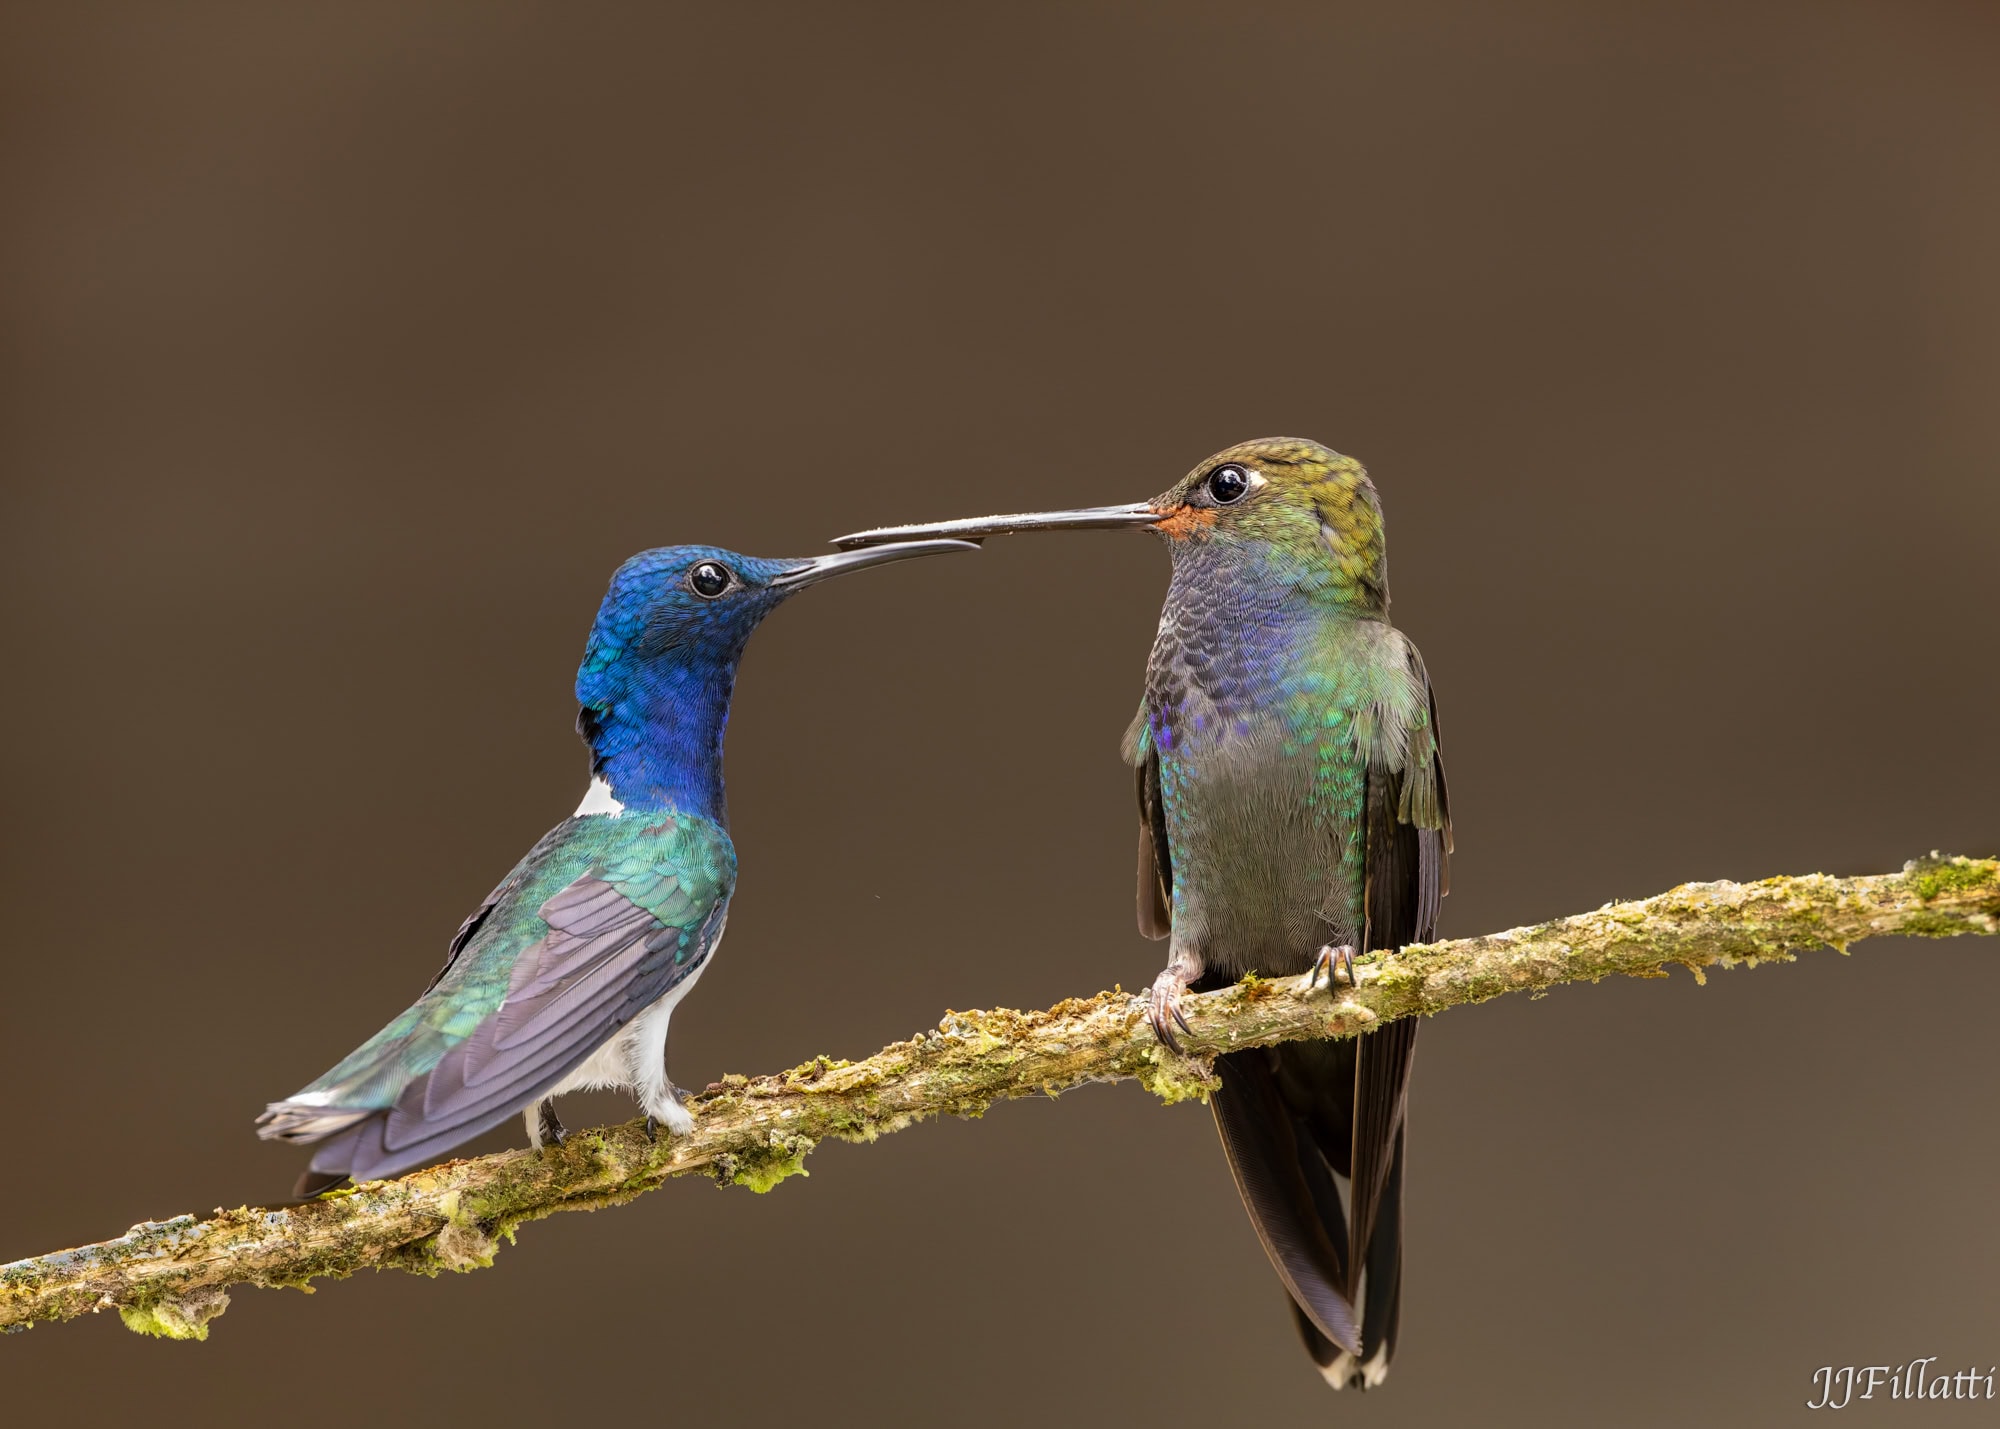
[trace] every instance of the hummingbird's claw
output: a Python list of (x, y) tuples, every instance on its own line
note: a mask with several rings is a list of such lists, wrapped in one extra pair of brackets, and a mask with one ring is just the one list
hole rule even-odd
[(541, 1141), (544, 1145), (553, 1144), (559, 1147), (566, 1142), (567, 1131), (556, 1114), (552, 1100), (545, 1100), (540, 1103), (537, 1114)]
[(642, 1101), (646, 1113), (646, 1131), (649, 1141), (656, 1142), (662, 1128), (670, 1138), (684, 1136), (693, 1131), (694, 1119), (686, 1104), (688, 1093), (664, 1078), (656, 1089), (648, 1093)]
[(1187, 986), (1173, 968), (1161, 972), (1155, 980), (1148, 997), (1148, 1019), (1158, 1040), (1177, 1055), (1184, 1049), (1174, 1033), (1172, 1023), (1191, 1034), (1192, 1030), (1180, 1007), (1180, 999)]
[(1314, 988), (1321, 973), (1325, 973), (1330, 993), (1343, 976), (1349, 988), (1358, 986), (1354, 962), (1354, 948), (1350, 945), (1333, 946), (1329, 945), (1321, 948), (1308, 977), (1308, 989)]

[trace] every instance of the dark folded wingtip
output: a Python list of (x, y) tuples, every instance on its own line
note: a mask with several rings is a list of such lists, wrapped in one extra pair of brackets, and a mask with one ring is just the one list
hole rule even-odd
[(317, 1172), (309, 1169), (300, 1175), (293, 1189), (294, 1200), (308, 1201), (336, 1188), (348, 1180), (347, 1172)]
[(1306, 1176), (1305, 1162), (1319, 1153), (1298, 1144), (1296, 1128), (1283, 1106), (1264, 1051), (1224, 1054), (1215, 1064), (1222, 1085), (1211, 1094), (1211, 1106), (1237, 1188), (1258, 1238), (1297, 1308), (1326, 1340), (1353, 1355), (1362, 1351), (1362, 1336), (1355, 1307), (1346, 1295), (1345, 1246), (1333, 1237), (1344, 1234), (1343, 1226), (1326, 1223)]
[(1325, 1336), (1300, 1306), (1288, 1298), (1300, 1337), (1317, 1370), (1328, 1386), (1337, 1391), (1351, 1388), (1364, 1392), (1385, 1383), (1388, 1371), (1388, 1347), (1379, 1347), (1367, 1361), (1362, 1360)]

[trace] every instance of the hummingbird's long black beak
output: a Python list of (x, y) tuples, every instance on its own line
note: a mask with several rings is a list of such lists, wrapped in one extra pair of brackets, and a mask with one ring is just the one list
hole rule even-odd
[(1035, 530), (1139, 528), (1155, 525), (1171, 515), (1144, 502), (1068, 510), (968, 518), (918, 525), (879, 528), (850, 534), (836, 539), (835, 544), (843, 548), (878, 547), (878, 543), (916, 538), (947, 537), (977, 541), (988, 537)]
[(972, 542), (946, 539), (875, 545), (805, 560), (769, 579), (768, 586), (794, 591), (827, 578), (870, 567), (913, 558), (980, 549)]

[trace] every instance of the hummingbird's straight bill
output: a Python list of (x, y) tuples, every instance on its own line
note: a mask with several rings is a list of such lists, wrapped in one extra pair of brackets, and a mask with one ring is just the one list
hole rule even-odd
[[(1223, 986), (1247, 974), (1351, 976), (1355, 954), (1431, 939), (1445, 888), (1450, 826), (1433, 697), (1417, 648), (1390, 624), (1381, 507), (1361, 465), (1316, 443), (1277, 437), (1218, 452), (1150, 502), (879, 528), (841, 538), (843, 547), (918, 537), (981, 538), (1043, 529), (1146, 528), (1167, 539), (1173, 572), (1140, 706), (1125, 741), (1139, 803), (1138, 920), (1143, 934), (1170, 939), (1168, 965), (1154, 981), (1148, 1013), (1159, 1040), (1174, 1047), (1182, 992)], [(1329, 1384), (1372, 1387), (1385, 1377), (1400, 1323), (1404, 1109), (1417, 1023), (1405, 1018), (1362, 1038), (1229, 1053), (1217, 1058), (1212, 1110), (1245, 1208), (1292, 1302), (1300, 1334)]]
[(666, 1045), (672, 1010), (694, 985), (722, 939), (738, 869), (723, 796), (723, 741), (737, 666), (755, 626), (791, 595), (828, 577), (917, 557), (977, 549), (964, 541), (931, 540), (795, 560), (758, 559), (711, 547), (683, 546), (646, 551), (621, 565), (597, 614), (576, 679), (577, 729), (591, 750), (591, 784), (576, 812), (545, 835), (458, 930), (442, 969), (417, 1001), (325, 1075), (262, 1114), (260, 1136), (318, 1146), (297, 1194), (410, 1170), (524, 1111), (531, 1144), (564, 1136), (550, 1099), (570, 1090), (617, 1088), (632, 1090), (652, 1124), (684, 1135), (693, 1120), (666, 1071)]
[(1139, 528), (1157, 525), (1172, 514), (1145, 502), (1057, 511), (968, 518), (909, 526), (880, 528), (854, 533), (836, 539), (835, 545), (845, 548), (867, 548), (886, 542), (942, 537), (971, 540), (1038, 530)]

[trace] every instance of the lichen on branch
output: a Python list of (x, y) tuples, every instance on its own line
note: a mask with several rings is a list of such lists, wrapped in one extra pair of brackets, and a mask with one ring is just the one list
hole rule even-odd
[(1692, 970), (1789, 959), (1801, 952), (1892, 934), (1933, 937), (2000, 932), (2000, 861), (1931, 857), (1893, 874), (1848, 878), (1821, 875), (1685, 885), (1651, 898), (1501, 933), (1407, 948), (1360, 961), (1356, 986), (1310, 988), (1305, 978), (1255, 979), (1186, 999), (1185, 1057), (1167, 1052), (1147, 1028), (1143, 999), (1117, 990), (1032, 1013), (1005, 1009), (947, 1014), (938, 1027), (856, 1063), (823, 1058), (769, 1077), (726, 1076), (691, 1101), (696, 1127), (687, 1137), (649, 1141), (640, 1122), (572, 1134), (565, 1145), (461, 1160), (289, 1206), (246, 1208), (140, 1224), (115, 1240), (0, 1265), (0, 1332), (114, 1308), (135, 1332), (203, 1340), (234, 1285), (311, 1289), (310, 1281), (388, 1267), (432, 1276), (487, 1267), (520, 1225), (558, 1212), (614, 1206), (691, 1172), (762, 1193), (804, 1170), (807, 1153), (827, 1137), (865, 1143), (934, 1115), (977, 1116), (997, 1100), (1131, 1078), (1169, 1103), (1207, 1095), (1217, 1053), (1296, 1039), (1354, 1036), (1387, 1021), (1611, 974), (1657, 976), (1676, 963)]

